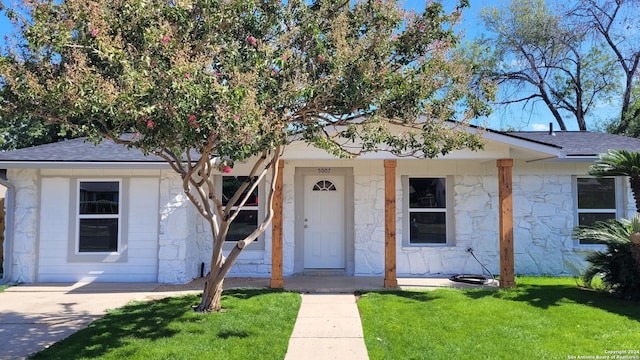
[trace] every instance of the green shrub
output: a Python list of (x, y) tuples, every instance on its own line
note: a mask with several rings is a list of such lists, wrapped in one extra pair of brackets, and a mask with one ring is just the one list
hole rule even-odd
[(631, 243), (630, 235), (640, 229), (634, 229), (634, 225), (640, 224), (640, 219), (636, 214), (636, 219), (630, 220), (624, 219), (599, 222), (586, 226), (579, 226), (574, 229), (574, 235), (577, 239), (591, 241), (606, 245), (607, 252), (598, 251), (588, 255), (586, 259), (590, 264), (582, 276), (586, 286), (591, 286), (593, 279), (600, 277), (607, 290), (626, 299), (638, 301), (640, 297), (640, 263), (634, 259), (633, 253), (638, 251), (640, 245)]

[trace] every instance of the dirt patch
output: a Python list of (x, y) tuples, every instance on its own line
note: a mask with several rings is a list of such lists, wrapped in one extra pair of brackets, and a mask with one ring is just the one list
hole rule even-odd
[(196, 278), (189, 282), (184, 284), (167, 284), (158, 286), (154, 291), (157, 292), (165, 292), (180, 291), (199, 290), (203, 290), (204, 284), (204, 278)]

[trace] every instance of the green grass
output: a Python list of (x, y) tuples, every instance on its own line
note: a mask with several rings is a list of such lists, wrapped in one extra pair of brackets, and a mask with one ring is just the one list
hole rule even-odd
[(267, 290), (226, 290), (223, 295), (222, 306), (226, 311), (222, 313), (200, 314), (193, 311), (191, 306), (199, 303), (199, 296), (168, 298), (151, 302), (139, 302), (111, 311), (104, 317), (94, 322), (86, 328), (32, 356), (33, 359), (223, 359), (284, 359), (301, 300), (299, 294)]
[(640, 303), (625, 302), (602, 293), (577, 288), (574, 278), (518, 278), (516, 289), (500, 290), (463, 290), (445, 289), (421, 292), (398, 291), (365, 293), (359, 300), (358, 305), (361, 313), (365, 340), (371, 360), (384, 359), (566, 359), (572, 356), (607, 356), (606, 351), (637, 351), (625, 354), (640, 356)]

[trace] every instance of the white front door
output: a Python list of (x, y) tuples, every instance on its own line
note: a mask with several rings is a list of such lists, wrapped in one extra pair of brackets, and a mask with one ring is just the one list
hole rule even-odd
[(345, 181), (344, 176), (337, 176), (305, 176), (304, 185), (304, 252), (304, 267), (308, 269), (345, 269), (345, 211), (344, 207), (345, 187)]

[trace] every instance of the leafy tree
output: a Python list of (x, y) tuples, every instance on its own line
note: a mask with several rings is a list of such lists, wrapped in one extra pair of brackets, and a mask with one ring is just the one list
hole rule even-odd
[[(465, 130), (470, 119), (488, 113), (487, 100), (492, 94), (491, 82), (473, 77), (470, 65), (451, 51), (459, 42), (453, 27), (469, 1), (463, 0), (449, 13), (439, 1), (428, 2), (423, 13), (407, 13), (393, 0), (346, 1), (342, 0), (285, 1), (231, 0), (132, 1), (42, 0), (26, 2), (26, 10), (10, 12), (18, 20), (24, 40), (18, 48), (10, 49), (0, 62), (3, 91), (11, 93), (0, 114), (5, 119), (28, 115), (63, 125), (64, 129), (87, 136), (97, 142), (106, 138), (163, 158), (183, 179), (183, 190), (210, 226), (213, 244), (212, 260), (198, 311), (219, 311), (223, 280), (240, 253), (266, 229), (272, 217), (272, 201), (278, 158), (292, 137), (344, 158), (381, 150), (401, 155), (432, 157), (460, 148), (479, 149), (482, 145), (479, 135)], [(225, 258), (221, 249), (231, 223), (238, 214), (233, 208), (243, 206), (260, 181), (270, 175), (266, 217), (252, 234), (239, 242)], [(212, 174), (231, 171), (237, 161), (255, 161), (250, 175), (225, 206), (214, 190)]]
[(640, 99), (638, 92), (637, 74), (640, 69), (640, 20), (639, 16), (640, 0), (580, 0), (577, 4), (567, 10), (566, 16), (574, 21), (577, 27), (584, 33), (592, 34), (598, 43), (609, 49), (617, 63), (618, 69), (623, 74), (624, 82), (621, 92), (621, 109), (619, 118), (610, 125), (610, 132), (630, 135), (636, 137), (640, 136)]
[(599, 101), (608, 100), (618, 85), (618, 75), (615, 62), (608, 53), (598, 44), (590, 44), (585, 32), (567, 18), (553, 12), (543, 0), (512, 0), (507, 7), (485, 9), (481, 15), (488, 33), (477, 40), (474, 44), (482, 50), (477, 52), (485, 57), (484, 63), (490, 65), (492, 75), (502, 86), (503, 98), (498, 103), (503, 105), (519, 103), (524, 107), (542, 101), (557, 122), (561, 130), (567, 130), (568, 117), (574, 117), (580, 130), (587, 130), (586, 117)]
[(7, 121), (0, 120), (0, 150), (11, 150), (55, 142), (67, 138), (72, 138), (71, 134), (61, 130), (61, 125), (48, 123), (37, 118), (26, 116), (22, 119), (7, 119)]

